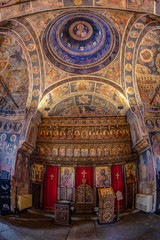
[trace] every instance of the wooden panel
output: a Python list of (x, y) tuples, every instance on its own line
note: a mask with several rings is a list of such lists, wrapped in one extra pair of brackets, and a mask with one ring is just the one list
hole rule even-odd
[(61, 203), (57, 203), (56, 205), (55, 203), (55, 223), (57, 224), (66, 225), (70, 224), (70, 203), (66, 204)]
[(90, 186), (86, 184), (83, 184), (77, 187), (79, 188), (76, 189), (76, 193), (75, 208), (75, 212), (78, 213), (93, 213), (94, 207), (95, 207), (94, 200), (94, 193), (92, 187), (90, 187)]
[[(59, 164), (63, 165), (66, 164), (70, 166), (74, 164), (79, 165), (85, 164), (92, 167), (94, 163), (97, 166), (103, 166), (107, 164), (124, 164), (129, 161), (137, 159), (137, 154), (131, 153), (131, 145), (130, 130), (129, 125), (126, 121), (125, 117), (106, 118), (97, 118), (88, 118), (84, 119), (78, 118), (74, 119), (70, 118), (68, 119), (60, 118), (50, 119), (49, 123), (47, 119), (42, 119), (42, 122), (39, 127), (39, 133), (37, 141), (37, 152), (32, 158), (33, 162), (46, 165), (55, 164)], [(61, 132), (65, 132), (64, 137), (60, 136)], [(92, 133), (95, 133), (94, 137), (92, 137)], [(48, 132), (52, 132), (48, 135)]]
[(41, 184), (32, 183), (32, 188), (33, 202), (33, 207), (36, 208), (40, 209), (42, 207), (41, 200)]
[(112, 188), (113, 187), (108, 187), (110, 188), (103, 188), (98, 190), (99, 196), (99, 213), (98, 215), (99, 219), (99, 223), (101, 224), (105, 223), (109, 223), (113, 221), (114, 217), (114, 204), (115, 194)]

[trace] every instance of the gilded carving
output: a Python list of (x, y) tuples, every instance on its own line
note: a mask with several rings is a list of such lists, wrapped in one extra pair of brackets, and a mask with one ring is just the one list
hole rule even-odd
[(125, 118), (121, 118), (117, 119), (112, 117), (108, 118), (100, 118), (72, 119), (55, 119), (49, 123), (47, 119), (43, 120), (39, 128), (39, 132), (37, 146), (37, 154), (33, 158), (37, 161), (50, 164), (66, 163), (73, 164), (75, 163), (78, 164), (92, 165), (96, 163), (96, 165), (110, 163), (108, 164), (116, 163), (120, 163), (128, 161), (135, 159), (135, 155), (131, 156), (131, 141), (129, 131), (129, 126), (126, 122)]

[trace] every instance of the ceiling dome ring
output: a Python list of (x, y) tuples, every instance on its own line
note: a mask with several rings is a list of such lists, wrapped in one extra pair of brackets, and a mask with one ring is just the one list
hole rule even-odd
[(67, 72), (78, 74), (88, 74), (102, 69), (112, 62), (115, 58), (119, 50), (119, 36), (118, 32), (111, 22), (111, 21), (92, 12), (86, 11), (82, 13), (78, 11), (73, 11), (71, 12), (67, 12), (58, 17), (50, 22), (46, 28), (42, 37), (42, 42), (45, 54), (49, 61), (56, 66), (61, 69)]

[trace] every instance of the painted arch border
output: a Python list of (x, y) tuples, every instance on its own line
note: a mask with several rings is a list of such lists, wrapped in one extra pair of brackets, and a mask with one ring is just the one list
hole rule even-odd
[[(42, 60), (40, 54), (40, 50), (35, 37), (33, 33), (34, 30), (30, 28), (32, 27), (23, 19), (8, 19), (10, 20), (0, 22), (0, 29), (7, 31), (13, 32), (17, 37), (21, 43), (23, 48), (23, 51), (26, 52), (27, 57), (26, 59), (28, 63), (29, 84), (27, 101), (26, 104), (26, 111), (28, 111), (32, 114), (34, 114), (36, 110), (37, 109), (41, 94), (42, 82), (42, 73), (41, 62)], [(30, 45), (28, 44), (33, 44), (35, 47), (33, 51), (29, 51), (28, 46)], [(16, 111), (17, 114), (25, 114), (25, 112), (20, 111)], [(33, 55), (37, 56), (37, 60), (33, 61)], [(34, 70), (34, 66), (35, 67), (40, 71), (36, 72)], [(28, 35), (29, 40), (25, 39), (25, 35), (26, 36)], [(18, 31), (21, 27), (22, 31)]]
[[(143, 15), (136, 21), (134, 23), (131, 29), (130, 29), (126, 43), (125, 50), (124, 72), (124, 75), (125, 89), (130, 106), (134, 109), (134, 105), (135, 107), (137, 105), (142, 106), (142, 104), (135, 77), (135, 70), (136, 66), (135, 65), (136, 61), (136, 57), (139, 47), (140, 41), (141, 43), (142, 38), (150, 29), (146, 32), (146, 29), (151, 27), (155, 28), (156, 25), (160, 26), (160, 22), (158, 21), (156, 16), (148, 15)], [(126, 59), (126, 55), (129, 51), (132, 55), (132, 59)], [(139, 29), (135, 26), (139, 24), (143, 24), (143, 27)], [(129, 80), (127, 83), (127, 78), (131, 79), (130, 83)], [(128, 47), (132, 44), (133, 42), (133, 47)], [(136, 37), (133, 37), (134, 33), (135, 33)]]
[[(102, 98), (112, 104), (116, 107), (118, 107), (118, 102), (115, 101), (117, 100), (112, 99), (112, 97), (106, 94), (106, 95), (100, 92), (96, 91), (96, 89), (95, 88), (97, 83), (106, 85), (107, 88), (107, 86), (113, 89), (113, 91), (117, 92), (118, 95), (122, 97), (121, 103), (123, 102), (124, 107), (125, 111), (129, 109), (130, 107), (124, 91), (120, 86), (113, 82), (109, 80), (103, 79), (105, 78), (100, 78), (88, 76), (81, 76), (77, 77), (72, 77), (65, 79), (62, 80), (53, 84), (47, 88), (44, 92), (42, 96), (41, 101), (39, 104), (38, 108), (41, 112), (45, 111), (42, 109), (46, 106), (50, 107), (54, 107), (63, 100), (68, 98), (80, 95), (87, 95), (98, 96)], [(71, 91), (71, 84), (74, 83), (79, 82), (83, 82), (83, 81), (95, 83), (93, 92), (91, 89), (90, 91), (86, 90), (85, 92), (81, 91)], [(69, 91), (66, 96), (62, 96), (59, 98), (56, 97), (55, 100), (52, 94), (53, 91), (57, 92), (55, 90), (64, 86), (67, 86), (69, 89)], [(47, 104), (45, 105), (45, 101), (46, 101), (50, 104), (49, 105)], [(51, 98), (51, 102), (53, 103), (49, 103), (49, 101), (49, 98)]]

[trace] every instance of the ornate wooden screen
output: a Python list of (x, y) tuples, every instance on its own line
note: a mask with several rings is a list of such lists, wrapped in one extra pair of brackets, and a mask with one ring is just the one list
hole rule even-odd
[(70, 188), (60, 187), (60, 199), (63, 200), (67, 200), (72, 202), (73, 200), (73, 188)]
[(39, 127), (39, 132), (37, 142), (37, 153), (32, 156), (33, 162), (45, 165), (61, 165), (76, 166), (105, 166), (108, 164), (124, 164), (133, 160), (137, 160), (137, 154), (131, 153), (131, 142), (129, 125), (126, 121), (125, 117), (113, 117), (91, 118), (92, 117), (84, 119), (78, 118), (65, 118), (58, 118), (47, 120), (49, 119), (42, 119), (42, 122)]
[(88, 185), (84, 183), (82, 185), (78, 186), (78, 188), (76, 190), (75, 208), (75, 212), (78, 213), (93, 213), (94, 207), (94, 195), (92, 187), (91, 187)]

